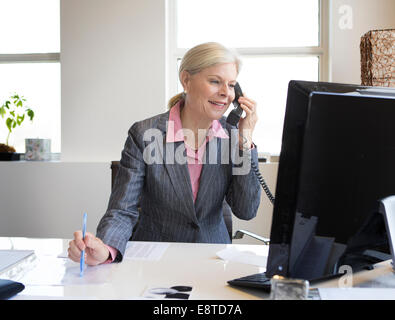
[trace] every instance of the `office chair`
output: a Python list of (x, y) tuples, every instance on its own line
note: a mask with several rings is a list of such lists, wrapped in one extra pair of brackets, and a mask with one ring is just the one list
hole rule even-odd
[[(230, 238), (232, 241), (232, 212), (230, 207), (224, 199), (223, 204), (223, 213), (224, 219), (228, 232)], [(120, 165), (120, 161), (112, 161), (111, 164), (111, 186), (113, 187), (118, 170)], [(240, 237), (240, 231), (238, 236)]]

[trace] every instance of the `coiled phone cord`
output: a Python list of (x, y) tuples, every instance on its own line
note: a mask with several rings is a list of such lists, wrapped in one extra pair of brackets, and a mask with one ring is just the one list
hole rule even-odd
[(274, 204), (275, 198), (271, 192), (266, 182), (262, 176), (258, 168), (253, 160), (252, 161), (251, 155), (249, 155), (251, 166), (258, 180), (267, 196), (271, 203)]

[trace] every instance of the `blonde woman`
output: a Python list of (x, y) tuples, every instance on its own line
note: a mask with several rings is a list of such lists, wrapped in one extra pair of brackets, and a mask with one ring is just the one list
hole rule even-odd
[[(97, 228), (96, 236), (88, 232), (83, 241), (81, 231), (76, 231), (69, 245), (69, 257), (76, 262), (80, 260), (81, 251), (85, 250), (87, 265), (94, 265), (122, 260), (128, 240), (179, 242), (231, 243), (223, 216), (223, 204), (225, 200), (238, 218), (248, 220), (255, 217), (260, 201), (261, 190), (258, 180), (248, 164), (253, 161), (257, 164), (257, 150), (252, 141), (252, 134), (257, 121), (256, 104), (253, 100), (245, 96), (238, 100), (246, 115), (239, 120), (238, 128), (230, 126), (223, 116), (235, 97), (234, 88), (240, 67), (240, 60), (234, 52), (217, 43), (204, 43), (189, 50), (183, 58), (178, 76), (185, 90), (169, 100), (169, 111), (133, 124), (129, 131), (120, 162), (120, 168), (110, 198), (108, 207)], [(236, 171), (244, 166), (247, 170)]]

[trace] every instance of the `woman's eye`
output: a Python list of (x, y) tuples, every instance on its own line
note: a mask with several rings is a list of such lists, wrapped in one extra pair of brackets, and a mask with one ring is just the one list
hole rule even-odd
[(220, 82), (217, 80), (210, 80), (210, 83), (217, 84)]
[(230, 86), (229, 84), (230, 88), (235, 88), (235, 84), (230, 84)]

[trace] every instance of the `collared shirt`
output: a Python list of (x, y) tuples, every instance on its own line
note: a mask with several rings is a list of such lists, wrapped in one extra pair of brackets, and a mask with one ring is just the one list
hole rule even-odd
[(172, 143), (180, 141), (184, 141), (186, 150), (188, 167), (191, 183), (193, 196), (195, 201), (197, 196), (200, 180), (200, 176), (202, 168), (206, 145), (209, 141), (215, 137), (220, 138), (229, 139), (229, 137), (218, 120), (214, 120), (209, 128), (205, 139), (201, 146), (196, 150), (193, 149), (185, 143), (183, 129), (181, 121), (180, 110), (182, 101), (180, 101), (172, 107), (169, 114), (169, 118), (166, 137), (166, 143)]

